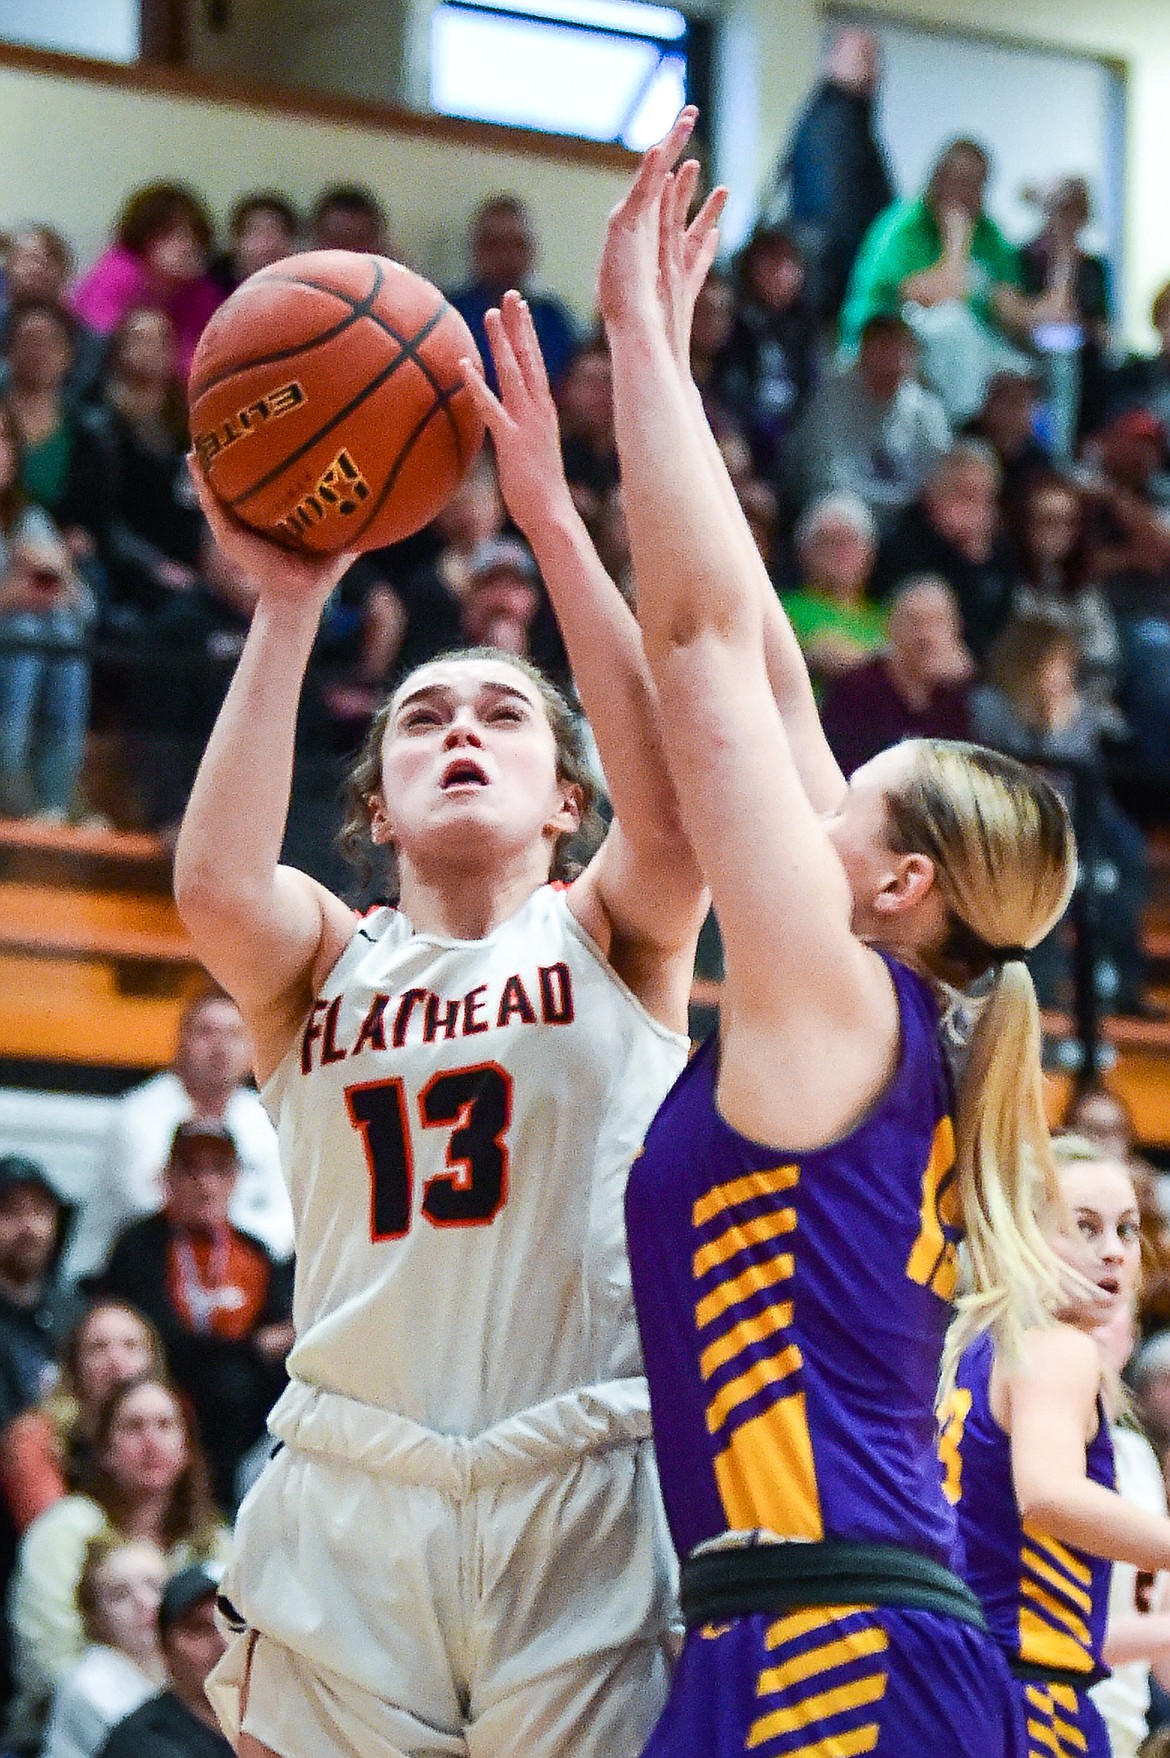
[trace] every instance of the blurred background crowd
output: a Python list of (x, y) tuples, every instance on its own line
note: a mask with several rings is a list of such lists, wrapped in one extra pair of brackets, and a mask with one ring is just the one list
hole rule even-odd
[[(749, 238), (711, 273), (695, 313), (691, 363), (734, 486), (813, 673), (830, 739), (846, 772), (903, 736), (973, 737), (1047, 769), (1066, 792), (1081, 834), (1089, 964), (1078, 973), (1103, 1013), (1163, 1018), (1143, 936), (1151, 831), (1170, 822), (1170, 278), (1152, 304), (1158, 352), (1130, 355), (1116, 345), (1110, 263), (1085, 248), (1091, 195), (1075, 175), (1037, 191), (1036, 234), (1019, 248), (984, 209), (995, 140), (943, 140), (924, 189), (896, 189), (873, 109), (881, 68), (875, 39), (851, 28), (833, 42)], [(33, 1158), (0, 1157), (0, 1585), (10, 1583), (0, 1676), (10, 1751), (56, 1758), (162, 1752), (224, 1753), (198, 1689), (217, 1648), (209, 1611), (231, 1511), (264, 1450), (264, 1423), (290, 1339), (290, 1222), (270, 1124), (247, 1080), (247, 1047), (234, 1005), (212, 993), (187, 1008), (173, 1067), (119, 1100), (92, 1196), (75, 1215)], [(241, 200), (220, 236), (195, 187), (159, 182), (130, 196), (99, 259), (80, 273), (69, 240), (32, 217), (3, 239), (0, 293), (0, 816), (173, 833), (249, 625), (256, 592), (203, 527), (186, 470), (185, 374), (206, 319), (246, 276), (304, 247), (395, 253), (393, 215), (371, 188), (332, 186), (303, 214), (275, 189)], [(354, 565), (326, 609), (302, 704), (286, 857), (344, 890), (335, 844), (338, 781), (378, 702), (402, 671), (455, 645), (488, 643), (532, 658), (572, 693), (564, 651), (535, 560), (507, 519), (488, 450), (433, 526)], [(560, 410), (566, 475), (607, 569), (632, 596), (605, 339), (540, 287), (540, 241), (522, 197), (502, 192), (478, 208), (467, 241), (467, 280), (446, 292), (484, 348), (484, 313), (513, 285), (528, 295)], [(1170, 1446), (1170, 1176), (1136, 1158), (1133, 1127), (1119, 1099), (1087, 1079), (1076, 1102), (1076, 1127), (1107, 1138), (1138, 1170), (1149, 1264), (1131, 1373), (1143, 1422), (1162, 1456)], [(1072, 941), (1059, 928), (1032, 958), (1043, 1004), (1068, 1010), (1077, 976)]]
[[(880, 65), (876, 40), (856, 28), (840, 33), (797, 125), (759, 222), (735, 257), (714, 268), (695, 312), (692, 365), (738, 494), (816, 676), (831, 737), (847, 770), (891, 739), (919, 732), (975, 737), (1057, 769), (1085, 814), (1104, 896), (1095, 982), (1108, 1012), (1155, 1013), (1137, 933), (1147, 885), (1143, 827), (1168, 812), (1170, 762), (1170, 281), (1152, 304), (1160, 352), (1134, 357), (1113, 345), (1110, 263), (1084, 249), (1090, 193), (1073, 175), (1039, 192), (1036, 236), (1017, 249), (983, 206), (994, 141), (944, 140), (924, 189), (896, 191), (873, 115)], [(15, 229), (4, 244), (0, 361), (0, 803), (5, 813), (169, 831), (176, 821), (249, 622), (254, 592), (204, 531), (186, 470), (185, 377), (202, 324), (243, 277), (305, 246), (395, 252), (391, 217), (372, 189), (335, 185), (302, 215), (276, 190), (241, 199), (220, 238), (195, 189), (162, 182), (130, 196), (102, 256), (79, 276), (68, 239), (37, 223)], [(289, 857), (338, 884), (332, 840), (336, 778), (378, 699), (402, 669), (455, 643), (488, 641), (529, 655), (571, 688), (562, 647), (535, 564), (506, 519), (487, 452), (441, 518), (410, 541), (363, 558), (342, 583), (325, 616), (304, 702)], [(539, 242), (523, 199), (503, 192), (478, 208), (467, 241), (468, 277), (447, 293), (483, 345), (483, 314), (509, 285), (528, 293), (561, 410), (566, 473), (607, 567), (632, 591), (613, 436), (610, 368), (603, 339), (539, 286)], [(1068, 963), (1054, 944), (1035, 965), (1045, 1002), (1068, 1002)]]

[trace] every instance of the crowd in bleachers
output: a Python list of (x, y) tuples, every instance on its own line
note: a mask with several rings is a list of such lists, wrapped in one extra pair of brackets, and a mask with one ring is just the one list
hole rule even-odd
[[(841, 757), (851, 767), (888, 739), (919, 731), (968, 732), (1081, 777), (1121, 776), (1124, 805), (1094, 784), (1101, 871), (1121, 902), (1099, 978), (1109, 1010), (1149, 1011), (1136, 932), (1145, 888), (1144, 847), (1131, 815), (1158, 811), (1170, 770), (1170, 285), (1152, 306), (1163, 349), (1151, 357), (1125, 355), (1116, 345), (1108, 264), (1082, 246), (1092, 213), (1084, 180), (1067, 176), (1044, 195), (1035, 238), (1018, 250), (985, 210), (989, 151), (973, 140), (944, 143), (924, 191), (898, 197), (873, 119), (878, 65), (865, 33), (844, 32), (796, 128), (773, 202), (740, 251), (712, 273), (695, 310), (692, 367), (741, 501), (808, 654)], [(5, 812), (173, 828), (251, 617), (253, 589), (212, 544), (197, 512), (185, 463), (184, 377), (205, 319), (247, 274), (305, 245), (394, 252), (391, 223), (377, 195), (359, 186), (326, 189), (305, 217), (276, 191), (240, 200), (218, 245), (211, 217), (193, 190), (162, 183), (129, 196), (106, 251), (78, 277), (68, 242), (44, 224), (17, 225), (5, 245), (0, 396), (0, 806)], [(487, 641), (528, 654), (565, 682), (564, 652), (532, 559), (508, 528), (487, 454), (442, 517), (412, 540), (362, 558), (327, 608), (304, 701), (289, 856), (337, 881), (330, 841), (337, 770), (397, 671), (455, 643)], [(448, 292), (482, 346), (484, 313), (509, 284), (525, 288), (561, 407), (566, 473), (608, 568), (629, 584), (605, 342), (538, 286), (538, 242), (524, 201), (508, 193), (485, 202), (470, 225), (468, 282)], [(1057, 950), (1036, 963), (1045, 1002), (1068, 1002), (1068, 973)]]
[(285, 1382), (284, 1360), (291, 1345), (292, 1218), (272, 1125), (247, 1077), (250, 1049), (238, 1011), (228, 997), (209, 989), (184, 1012), (173, 1064), (112, 1106), (91, 1189), (79, 1209), (62, 1200), (42, 1164), (18, 1153), (0, 1154), (0, 1586), (9, 1614), (0, 1625), (0, 1752), (90, 1758), (123, 1719), (110, 1750), (145, 1758), (226, 1754), (228, 1748), (211, 1725), (201, 1682), (223, 1645), (210, 1619), (216, 1581), (227, 1554), (230, 1515), (269, 1451), (265, 1417)]
[[(1091, 833), (1090, 881), (1108, 892), (1096, 974), (1102, 1002), (1116, 1012), (1151, 1013), (1140, 946), (1147, 855), (1139, 821), (1163, 812), (1170, 785), (1170, 282), (1153, 302), (1159, 352), (1135, 357), (1118, 348), (1108, 264), (1083, 249), (1089, 192), (1071, 176), (1046, 193), (1035, 239), (1017, 249), (984, 210), (989, 152), (971, 140), (945, 143), (924, 192), (898, 198), (872, 117), (877, 64), (864, 32), (844, 32), (796, 128), (773, 203), (735, 258), (713, 271), (696, 307), (691, 363), (731, 478), (813, 672), (830, 739), (846, 772), (905, 735), (973, 736), (1053, 770)], [(177, 1751), (219, 1753), (197, 1689), (216, 1649), (208, 1612), (226, 1519), (249, 1475), (290, 1340), (289, 1223), (270, 1127), (249, 1088), (235, 1008), (217, 996), (189, 1013), (174, 1069), (123, 1101), (99, 1183), (77, 1225), (34, 1162), (0, 1159), (0, 1573), (11, 1577), (9, 1750), (89, 1758), (121, 1715), (132, 1718), (105, 1750), (150, 1755), (154, 1716)], [(187, 472), (184, 382), (201, 326), (241, 279), (303, 247), (395, 251), (381, 201), (361, 186), (326, 189), (307, 216), (276, 191), (241, 199), (222, 238), (193, 190), (160, 183), (127, 200), (108, 250), (79, 277), (69, 242), (43, 223), (15, 224), (4, 245), (0, 343), (0, 814), (173, 830), (247, 631), (256, 593), (203, 527)], [(533, 556), (509, 525), (487, 451), (431, 528), (357, 563), (327, 606), (301, 710), (288, 856), (333, 882), (336, 776), (394, 676), (452, 645), (489, 643), (531, 657), (571, 689), (563, 648)], [(510, 285), (525, 289), (559, 402), (566, 476), (608, 571), (633, 593), (613, 427), (611, 371), (604, 340), (538, 286), (538, 241), (523, 200), (504, 193), (479, 208), (468, 235), (469, 281), (448, 294), (484, 347), (484, 313)], [(1170, 1211), (1151, 1173), (1143, 1188), (1155, 1273), (1146, 1287), (1145, 1327), (1170, 1327)], [(1159, 1336), (1138, 1359), (1138, 1390), (1152, 1435), (1170, 1445), (1170, 1353)], [(1069, 956), (1059, 932), (1033, 958), (1042, 1000), (1068, 1004)]]

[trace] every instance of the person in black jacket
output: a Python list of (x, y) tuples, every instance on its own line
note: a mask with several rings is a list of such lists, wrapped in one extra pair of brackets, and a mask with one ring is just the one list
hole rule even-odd
[(118, 1723), (100, 1749), (99, 1758), (232, 1758), (232, 1748), (219, 1730), (204, 1689), (207, 1676), (224, 1651), (224, 1640), (215, 1622), (216, 1579), (203, 1565), (195, 1564), (181, 1570), (166, 1584), (158, 1614), (159, 1637), (169, 1674), (169, 1687)]
[(284, 1358), (292, 1342), (290, 1267), (275, 1264), (262, 1244), (228, 1222), (228, 1206), (238, 1171), (237, 1149), (229, 1131), (221, 1123), (193, 1118), (177, 1128), (164, 1176), (164, 1211), (131, 1224), (120, 1236), (96, 1287), (103, 1297), (121, 1299), (148, 1316), (160, 1333), (173, 1379), (192, 1401), (219, 1501), (227, 1508), (235, 1507), (237, 1467), (263, 1434), (267, 1413), (284, 1384)]
[(873, 111), (881, 70), (879, 41), (871, 32), (852, 28), (841, 31), (830, 49), (824, 80), (817, 86), (796, 125), (777, 175), (777, 194), (765, 217), (771, 222), (786, 217), (802, 251), (808, 273), (810, 301), (823, 321), (834, 322), (843, 302), (850, 274), (864, 235), (877, 215), (894, 200), (895, 192), (884, 150), (876, 135)]
[[(238, 662), (255, 607), (257, 588), (205, 533), (199, 554), (200, 572), (191, 590), (173, 593), (163, 608), (144, 622), (142, 650), (125, 687), (133, 775), (147, 824), (166, 833), (184, 809), (200, 758)], [(333, 614), (326, 618), (314, 654), (309, 686), (302, 696), (297, 732), (297, 763), (284, 858), (327, 882), (337, 882), (333, 845), (340, 760), (333, 756), (334, 729), (324, 689), (334, 655), (329, 648)]]

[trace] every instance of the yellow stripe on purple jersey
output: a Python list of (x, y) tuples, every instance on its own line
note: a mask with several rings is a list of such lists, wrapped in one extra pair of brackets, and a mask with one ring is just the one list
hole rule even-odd
[[(989, 1629), (1008, 1659), (1031, 1669), (1083, 1676), (1085, 1687), (1107, 1674), (1102, 1657), (1108, 1602), (1110, 1563), (1056, 1540), (1019, 1516), (1012, 1479), (1010, 1438), (994, 1418), (989, 1394), (995, 1347), (986, 1333), (966, 1350), (960, 1362), (954, 1390), (942, 1415), (940, 1452), (944, 1460), (946, 1493), (957, 1505), (962, 1552), (961, 1574), (980, 1600)], [(1109, 1751), (1104, 1726), (1085, 1692), (1066, 1679), (1050, 1683), (1040, 1676), (1015, 1681), (1032, 1758), (1089, 1758)], [(1105, 1487), (1114, 1487), (1113, 1449), (1107, 1421), (1099, 1407), (1098, 1431), (1086, 1449), (1086, 1476)]]
[[(988, 1627), (1010, 1659), (1084, 1675), (1087, 1683), (1104, 1674), (1102, 1651), (1106, 1621), (1110, 1563), (1051, 1538), (1018, 1514), (1012, 1482), (1010, 1440), (991, 1411), (990, 1378), (995, 1354), (991, 1337), (983, 1334), (963, 1353), (949, 1406), (943, 1413), (943, 1445), (959, 1468), (948, 1472), (946, 1491), (956, 1501), (963, 1556), (961, 1573), (981, 1601)], [(1114, 1487), (1113, 1449), (1107, 1421), (1100, 1418), (1097, 1433), (1086, 1449), (1086, 1473), (1093, 1482)]]
[[(954, 1513), (942, 1492), (935, 1443), (934, 1404), (959, 1238), (948, 1078), (938, 1039), (938, 1011), (928, 986), (905, 967), (888, 960), (899, 1001), (902, 1043), (895, 1075), (862, 1122), (843, 1140), (814, 1152), (786, 1152), (746, 1140), (718, 1114), (716, 1042), (704, 1044), (664, 1101), (627, 1186), (627, 1234), (651, 1401), (659, 1475), (673, 1538), (681, 1556), (727, 1533), (760, 1533), (794, 1541), (842, 1540), (897, 1546), (951, 1567), (958, 1547)], [(1020, 1758), (1010, 1677), (988, 1633), (941, 1611), (852, 1604), (795, 1608), (783, 1616), (753, 1610), (689, 1631), (666, 1707), (643, 1758), (901, 1758), (938, 1751), (950, 1758)]]
[(900, 1545), (950, 1565), (954, 1546), (954, 1517), (939, 1488), (932, 1405), (954, 1281), (958, 1234), (948, 1080), (937, 1041), (938, 1011), (927, 986), (905, 967), (891, 963), (901, 1010), (902, 1044), (895, 1076), (871, 1112), (847, 1138), (801, 1155), (780, 1153), (745, 1139), (722, 1120), (715, 1103), (718, 1046), (711, 1040), (698, 1051), (660, 1109), (628, 1183), (627, 1230), (665, 1504), (679, 1554), (728, 1531), (764, 1529), (788, 1539), (844, 1538)]

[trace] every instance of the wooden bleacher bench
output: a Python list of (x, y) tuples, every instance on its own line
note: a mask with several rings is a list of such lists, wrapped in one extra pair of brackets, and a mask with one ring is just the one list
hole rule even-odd
[(188, 966), (196, 961), (192, 943), (169, 898), (116, 891), (53, 888), (43, 885), (0, 882), (0, 948), (7, 952), (103, 961), (141, 961)]
[(161, 839), (147, 834), (0, 819), (0, 1062), (78, 1064), (139, 1069), (164, 1065), (171, 1055), (183, 1000), (206, 980), (172, 900), (170, 851)]
[(170, 893), (171, 857), (165, 841), (151, 833), (37, 823), (29, 820), (0, 818), (0, 884), (8, 880), (59, 886), (101, 886), (112, 888)]

